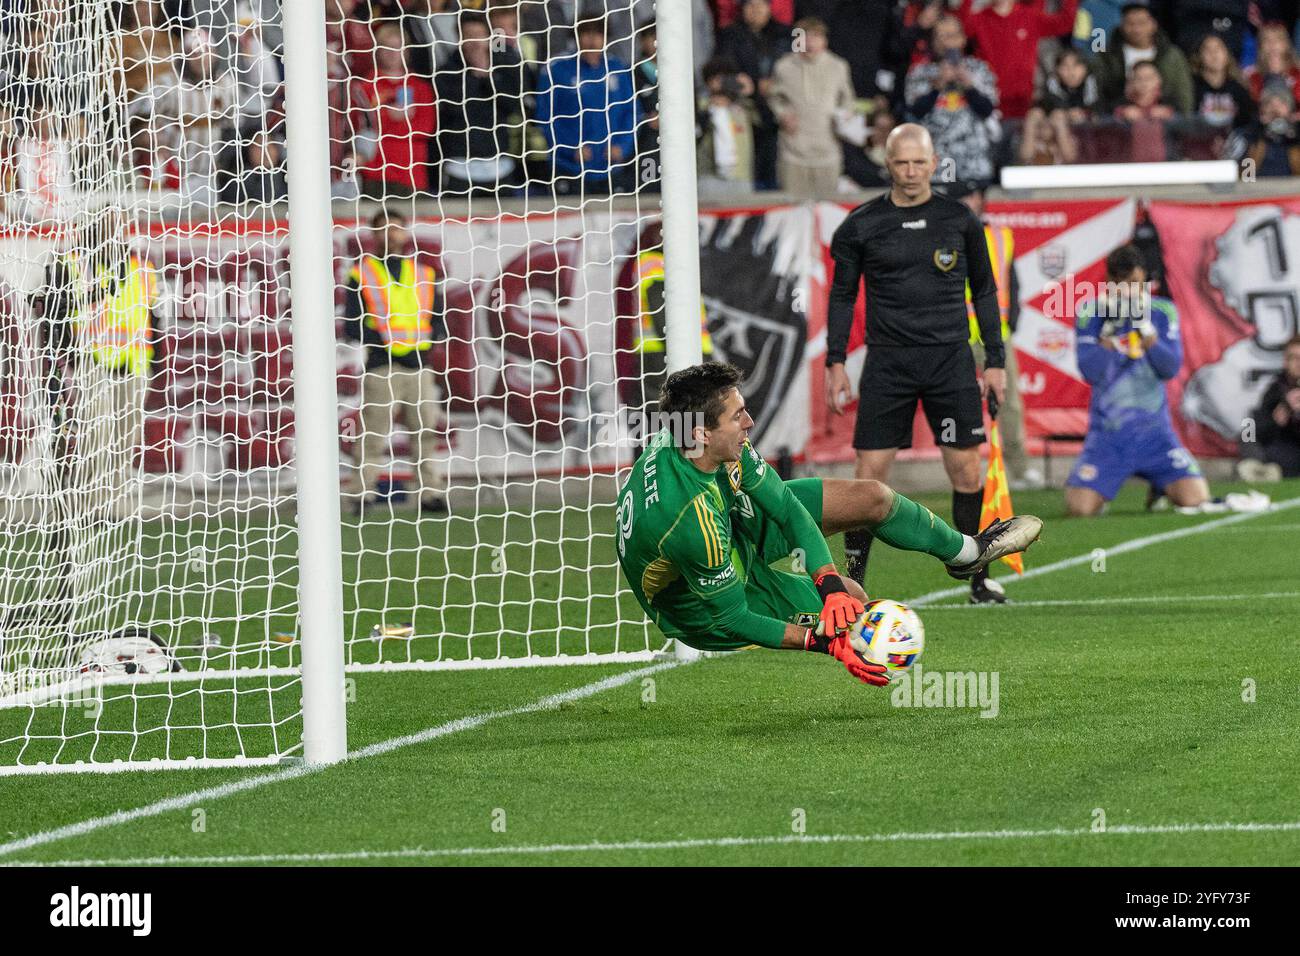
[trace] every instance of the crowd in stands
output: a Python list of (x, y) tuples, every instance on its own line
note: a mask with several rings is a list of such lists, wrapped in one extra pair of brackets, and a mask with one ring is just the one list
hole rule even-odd
[[(704, 197), (774, 189), (808, 196), (884, 183), (884, 139), (895, 124), (912, 119), (929, 127), (944, 162), (936, 175), (975, 183), (991, 183), (1004, 165), (1226, 157), (1250, 161), (1248, 176), (1286, 175), (1300, 169), (1300, 142), (1295, 125), (1300, 78), (1294, 44), (1296, 5), (1172, 0), (1150, 3), (1109, 0), (959, 0), (694, 0), (697, 160)], [(655, 180), (633, 161), (657, 150), (656, 62), (652, 4), (631, 0), (536, 2), (481, 0), (330, 0), (336, 162), (366, 194), (420, 191), (627, 190)], [(398, 92), (404, 99), (401, 113), (385, 106)]]
[[(942, 159), (937, 176), (981, 184), (993, 182), (1002, 165), (1229, 157), (1241, 161), (1244, 175), (1263, 177), (1300, 173), (1300, 65), (1296, 52), (1297, 0), (691, 0), (697, 97), (696, 142), (703, 196), (778, 189), (797, 195), (824, 195), (885, 182), (883, 143), (893, 125), (912, 120), (928, 127)], [(658, 178), (658, 84), (653, 0), (326, 0), (332, 162), (336, 196), (570, 194), (654, 188)], [(281, 200), (285, 196), (284, 79), (278, 0), (115, 0), (119, 125), (138, 187), (176, 191), (195, 203)], [(12, 180), (22, 141), (76, 140), (76, 45), (53, 42), (48, 33), (68, 17), (17, 1), (0, 25), (0, 175)]]
[[(1004, 165), (1226, 158), (1241, 160), (1244, 177), (1292, 175), (1300, 170), (1296, 4), (1223, 0), (985, 0), (792, 0), (737, 0), (717, 3), (719, 33), (709, 72), (723, 84), (734, 74), (744, 91), (733, 117), (756, 117), (744, 135), (755, 142), (753, 185), (824, 193), (830, 180), (844, 189), (882, 185), (886, 180), (882, 143), (891, 126), (907, 120), (927, 126), (943, 159), (935, 176), (986, 185)], [(797, 75), (818, 105), (793, 129), (781, 119), (788, 106), (781, 79)], [(770, 152), (816, 157), (821, 176), (781, 166), (773, 182)]]
[[(34, 190), (50, 181), (76, 189), (92, 182), (107, 183), (112, 169), (129, 168), (138, 188), (171, 190), (193, 203), (272, 201), (285, 196), (282, 38), (276, 15), (279, 0), (117, 0), (99, 8), (8, 0), (0, 19), (0, 188)], [(107, 52), (118, 61), (115, 69), (97, 69)]]

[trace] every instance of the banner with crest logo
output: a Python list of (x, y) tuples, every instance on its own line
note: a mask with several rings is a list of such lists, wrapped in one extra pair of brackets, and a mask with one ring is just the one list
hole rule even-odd
[[(987, 224), (1011, 228), (1014, 241), (1014, 265), (1018, 282), (1019, 320), (1014, 340), (1020, 371), (1019, 382), (1026, 411), (1026, 432), (1035, 435), (1034, 409), (1086, 409), (1090, 393), (1077, 368), (1074, 350), (1074, 306), (1089, 294), (1090, 283), (1103, 281), (1105, 256), (1132, 238), (1136, 208), (1134, 200), (1122, 198), (1073, 201), (1006, 201), (987, 204)], [(830, 244), (834, 231), (854, 207), (822, 202), (816, 206), (815, 234), (818, 253), (809, 276), (809, 378), (811, 385), (811, 437), (806, 452), (815, 461), (847, 461), (853, 457), (851, 445), (857, 402), (851, 403), (842, 417), (829, 414), (823, 398), (827, 298), (833, 273)], [(859, 297), (850, 338), (846, 369), (855, 387), (865, 358), (863, 297)], [(918, 409), (912, 447), (919, 451), (933, 448), (933, 439)]]
[[(492, 222), (418, 219), (413, 228), (416, 245), (442, 279), (449, 338), (429, 354), (449, 399), (449, 427), (440, 446), (453, 476), (492, 478), (613, 470), (633, 460), (639, 441), (608, 441), (629, 405), (628, 377), (634, 374), (641, 305), (635, 274), (639, 252), (658, 244), (658, 222), (626, 212), (501, 217)], [(287, 312), (285, 223), (261, 223), (265, 238), (236, 255), (237, 242), (219, 224), (155, 227), (132, 243), (160, 266), (165, 329), (160, 329), (143, 454), (146, 472), (204, 476), (278, 468), (293, 461), (292, 350)], [(828, 415), (823, 395), (827, 297), (832, 273), (829, 241), (851, 207), (836, 202), (704, 212), (700, 215), (701, 307), (715, 357), (743, 369), (755, 444), (771, 460), (785, 450), (810, 462), (850, 461), (855, 403), (841, 416)], [(1151, 203), (1150, 214), (1161, 236), (1167, 287), (1181, 314), (1186, 358), (1170, 394), (1176, 422), (1190, 449), (1199, 454), (1231, 454), (1245, 418), (1279, 366), (1281, 345), (1297, 331), (1300, 308), (1300, 199), (1249, 203)], [(1119, 199), (989, 203), (988, 223), (1012, 229), (1020, 311), (1014, 339), (1029, 439), (1041, 434), (1048, 417), (1069, 413), (1079, 427), (1090, 396), (1074, 358), (1074, 308), (1104, 280), (1104, 259), (1133, 236), (1136, 201)], [(341, 338), (338, 350), (341, 452), (348, 461), (359, 426), (361, 349)], [(31, 419), (21, 387), (0, 387), (1, 458), (20, 462)], [(360, 224), (340, 222), (334, 236), (340, 295), (352, 263), (370, 240)], [(861, 298), (849, 345), (849, 374), (855, 385), (865, 356)], [(42, 277), (2, 267), (0, 278), (20, 301), (32, 294)], [(53, 250), (53, 238), (16, 229), (0, 243), (34, 243)], [(393, 448), (399, 478), (410, 453), (399, 435)], [(913, 448), (932, 446), (928, 427), (918, 420)]]

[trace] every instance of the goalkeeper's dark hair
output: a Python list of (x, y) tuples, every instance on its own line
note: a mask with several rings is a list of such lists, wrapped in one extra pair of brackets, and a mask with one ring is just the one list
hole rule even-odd
[[(716, 428), (725, 407), (725, 396), (732, 389), (740, 386), (744, 374), (732, 364), (709, 361), (674, 372), (668, 377), (661, 390), (659, 401), (659, 412), (671, 416), (690, 417), (699, 416), (705, 428)], [(681, 429), (683, 433), (675, 436), (679, 446), (687, 439), (690, 429)]]
[(1131, 243), (1114, 249), (1106, 258), (1106, 277), (1112, 281), (1124, 280), (1139, 268), (1149, 272), (1144, 256), (1137, 246)]

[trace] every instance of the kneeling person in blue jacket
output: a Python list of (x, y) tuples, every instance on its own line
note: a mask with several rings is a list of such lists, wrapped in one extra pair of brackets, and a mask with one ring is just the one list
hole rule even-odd
[(1166, 383), (1177, 375), (1183, 360), (1176, 307), (1170, 300), (1148, 295), (1146, 269), (1139, 249), (1129, 244), (1114, 250), (1106, 260), (1107, 282), (1105, 293), (1080, 305), (1077, 314), (1076, 343), (1077, 365), (1092, 388), (1087, 437), (1081, 454), (1067, 482), (1065, 497), (1068, 513), (1081, 516), (1098, 515), (1130, 476), (1150, 481), (1154, 495), (1164, 494), (1177, 507), (1199, 507), (1209, 500), (1209, 488), (1194, 457), (1184, 448), (1173, 429), (1166, 393)]

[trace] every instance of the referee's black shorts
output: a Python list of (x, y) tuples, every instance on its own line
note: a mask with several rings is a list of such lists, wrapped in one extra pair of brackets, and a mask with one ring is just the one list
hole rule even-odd
[(874, 346), (868, 348), (859, 389), (859, 400), (853, 446), (859, 450), (911, 448), (916, 404), (919, 399), (937, 445), (962, 448), (980, 445), (985, 439), (981, 397), (972, 348), (965, 342), (948, 345), (905, 346)]

